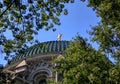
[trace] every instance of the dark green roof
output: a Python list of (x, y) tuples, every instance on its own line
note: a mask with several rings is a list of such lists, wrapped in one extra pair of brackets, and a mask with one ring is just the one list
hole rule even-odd
[(32, 56), (36, 54), (52, 53), (61, 52), (63, 51), (68, 47), (69, 43), (69, 41), (49, 41), (45, 42), (39, 43), (31, 47), (27, 50), (26, 51), (26, 52), (17, 56), (13, 57), (14, 58), (10, 61), (16, 61), (21, 59), (26, 58), (30, 56)]

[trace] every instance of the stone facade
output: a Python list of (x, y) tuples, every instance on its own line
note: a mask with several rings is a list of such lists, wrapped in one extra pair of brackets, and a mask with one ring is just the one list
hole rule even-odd
[(52, 56), (47, 55), (41, 56), (42, 55), (36, 56), (34, 56), (31, 58), (26, 59), (19, 61), (19, 64), (18, 62), (16, 66), (15, 62), (5, 68), (7, 69), (3, 70), (6, 71), (12, 74), (14, 74), (16, 83), (14, 84), (46, 84), (46, 80), (47, 78), (51, 78), (56, 81), (56, 75), (54, 71), (53, 70), (54, 65), (53, 60), (54, 57), (58, 57), (60, 55), (58, 54), (54, 54), (53, 56), (51, 55)]
[[(64, 56), (60, 53), (63, 51), (67, 48), (69, 42), (67, 41), (48, 41), (50, 42), (46, 42), (44, 43), (48, 46), (47, 47), (45, 50), (45, 46), (43, 46), (41, 47), (39, 43), (39, 46), (36, 45), (31, 48), (28, 52), (25, 52), (25, 54), (19, 55), (12, 59), (10, 64), (7, 65), (4, 70), (5, 71), (8, 73), (11, 73), (11, 77), (14, 79), (16, 84), (47, 84), (46, 81), (46, 79), (50, 78), (56, 81), (56, 83), (58, 79), (57, 74), (57, 72), (54, 72), (53, 68), (55, 64), (53, 62), (54, 58), (58, 58), (62, 56), (62, 57)], [(39, 49), (41, 50), (38, 50)]]

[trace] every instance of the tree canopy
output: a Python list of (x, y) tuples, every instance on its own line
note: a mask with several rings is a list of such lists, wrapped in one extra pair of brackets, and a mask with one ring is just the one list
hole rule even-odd
[[(92, 41), (96, 41), (99, 45), (100, 46), (99, 49), (103, 53), (109, 56), (113, 56), (111, 57), (115, 58), (116, 62), (115, 63), (115, 67), (110, 70), (110, 73), (113, 73), (109, 76), (112, 76), (112, 79), (114, 79), (118, 82), (116, 83), (120, 82), (118, 81), (120, 72), (120, 67), (119, 69), (120, 65), (120, 1), (118, 0), (101, 0), (101, 1), (99, 0), (99, 1), (95, 3), (97, 4), (93, 4), (89, 5), (92, 6), (95, 10), (97, 15), (101, 17), (101, 20), (97, 25), (92, 27), (92, 31), (90, 31), (90, 35), (92, 36)], [(96, 0), (92, 0), (94, 1)]]
[(0, 65), (0, 84), (14, 84), (15, 81), (12, 79), (12, 75), (3, 71), (4, 68), (3, 65)]
[[(62, 13), (65, 15), (69, 14), (68, 13), (67, 9), (65, 9), (65, 4), (68, 3), (72, 3), (75, 1), (73, 0), (1, 0), (0, 3), (0, 39), (0, 45), (4, 46), (3, 47), (3, 52), (5, 52), (7, 56), (9, 56), (13, 54), (14, 51), (17, 55), (17, 53), (21, 53), (28, 47), (28, 43), (33, 43), (38, 42), (35, 38), (34, 40), (34, 36), (37, 35), (40, 29), (45, 29), (47, 32), (50, 28), (51, 29), (54, 31), (57, 29), (53, 27), (55, 26), (53, 25), (60, 25), (61, 23), (59, 19), (59, 17)], [(8, 39), (5, 34), (8, 30), (12, 35), (13, 39)]]
[(57, 69), (55, 69), (58, 73), (63, 75), (63, 79), (60, 82), (60, 84), (104, 84), (102, 83), (109, 84), (116, 84), (120, 82), (119, 79), (120, 72), (119, 71), (115, 65), (103, 54), (99, 51), (96, 50), (88, 43), (82, 37), (78, 36), (70, 43), (70, 44), (68, 48), (67, 49), (64, 54), (65, 54), (65, 58), (63, 59), (56, 59), (56, 61), (54, 61), (60, 65)]
[(96, 0), (98, 1), (94, 0), (89, 0), (88, 6), (93, 8), (96, 11), (96, 15), (100, 17), (101, 17), (101, 21), (95, 26), (92, 27), (92, 31), (90, 33), (92, 37), (92, 41), (96, 41), (100, 46), (100, 50), (101, 50), (105, 53), (109, 54), (114, 57), (118, 60), (120, 59), (119, 55), (120, 56), (119, 52), (120, 50), (120, 1), (118, 0)]

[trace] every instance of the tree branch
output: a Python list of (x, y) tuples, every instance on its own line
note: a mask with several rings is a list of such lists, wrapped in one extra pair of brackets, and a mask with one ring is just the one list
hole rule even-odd
[(14, 0), (13, 1), (13, 2), (11, 2), (7, 8), (5, 8), (7, 9), (3, 11), (0, 15), (1, 18), (4, 14), (12, 5), (14, 3)]

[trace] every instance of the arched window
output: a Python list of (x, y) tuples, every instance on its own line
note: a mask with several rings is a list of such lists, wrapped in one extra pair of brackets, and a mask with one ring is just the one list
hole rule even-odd
[(42, 71), (38, 73), (34, 76), (34, 84), (47, 84), (46, 80), (48, 76), (48, 73), (44, 71)]

